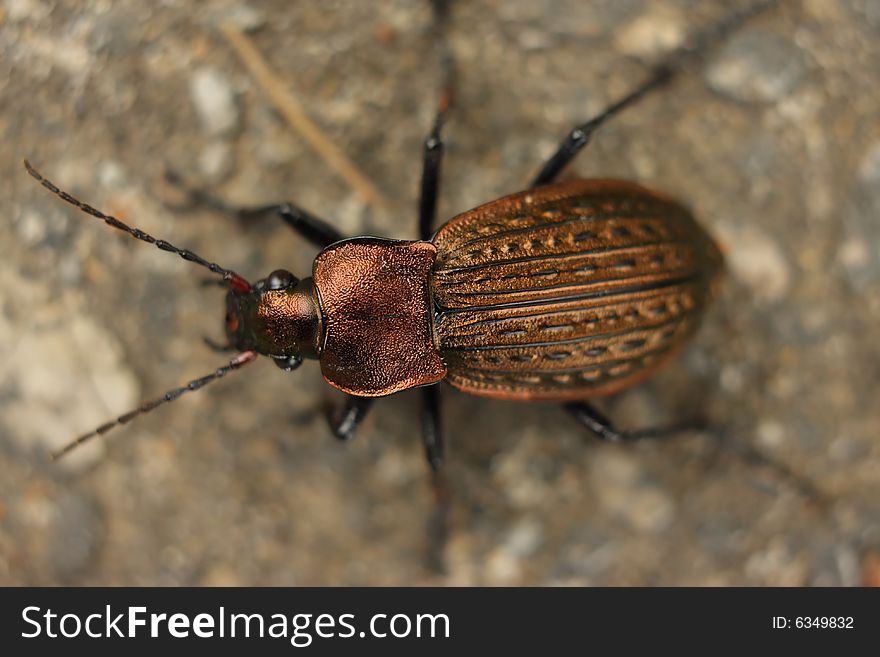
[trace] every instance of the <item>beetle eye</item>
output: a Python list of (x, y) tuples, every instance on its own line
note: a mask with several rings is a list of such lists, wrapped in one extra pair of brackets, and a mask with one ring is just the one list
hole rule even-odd
[(302, 364), (302, 358), (296, 355), (287, 357), (277, 358), (273, 361), (282, 371), (289, 372), (294, 370)]
[(280, 269), (274, 271), (265, 279), (267, 289), (273, 290), (284, 289), (289, 287), (297, 282), (297, 279), (288, 271)]

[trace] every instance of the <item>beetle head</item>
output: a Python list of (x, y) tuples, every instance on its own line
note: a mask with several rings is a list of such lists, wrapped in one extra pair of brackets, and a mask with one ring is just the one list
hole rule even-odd
[[(36, 170), (25, 160), (24, 165), (28, 173), (53, 194), (87, 214), (100, 220), (111, 227), (126, 233), (137, 240), (153, 245), (163, 251), (173, 253), (187, 261), (202, 267), (221, 277), (219, 283), (228, 288), (230, 298), (245, 298), (253, 293), (253, 286), (245, 279), (233, 271), (222, 267), (203, 258), (191, 250), (178, 248), (166, 240), (156, 238), (140, 229), (128, 225), (112, 215), (106, 214), (94, 207), (78, 199), (60, 188)], [(226, 364), (205, 375), (190, 381), (183, 386), (171, 389), (160, 397), (150, 400), (85, 434), (71, 441), (52, 453), (52, 458), (60, 458), (88, 440), (106, 433), (116, 427), (127, 423), (142, 414), (148, 413), (161, 405), (172, 402), (185, 393), (198, 390), (213, 381), (220, 379), (230, 372), (237, 370), (256, 359), (257, 351), (250, 348), (245, 348)], [(268, 279), (260, 282), (266, 286)], [(239, 342), (245, 344), (246, 339)], [(226, 350), (226, 346), (219, 349)]]
[(240, 351), (252, 350), (272, 358), (279, 367), (288, 371), (296, 368), (304, 357), (317, 358), (320, 318), (316, 294), (311, 279), (299, 280), (286, 270), (276, 270), (265, 278), (254, 283), (247, 292), (230, 287), (226, 299), (226, 332), (230, 344)]

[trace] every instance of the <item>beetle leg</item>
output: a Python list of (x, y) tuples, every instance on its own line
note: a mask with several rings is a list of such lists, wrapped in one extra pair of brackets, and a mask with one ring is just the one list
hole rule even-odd
[(612, 116), (643, 97), (653, 90), (661, 87), (672, 79), (676, 71), (665, 64), (657, 67), (645, 82), (625, 97), (610, 106), (595, 117), (586, 122), (575, 127), (559, 145), (556, 151), (545, 163), (538, 174), (532, 182), (530, 187), (536, 187), (552, 183), (558, 175), (570, 162), (589, 142), (594, 132), (607, 120)]
[(332, 409), (328, 407), (326, 415), (332, 434), (337, 438), (343, 441), (348, 441), (353, 437), (355, 431), (368, 412), (374, 402), (374, 398), (364, 397), (360, 397), (348, 394), (346, 402), (342, 410), (339, 414), (334, 416)]
[(431, 0), (435, 16), (435, 35), (440, 53), (442, 72), (442, 88), (433, 127), (424, 143), (422, 172), (419, 201), (419, 237), (423, 240), (430, 240), (434, 230), (440, 175), (444, 146), (441, 135), (441, 130), (452, 102), (454, 83), (454, 63), (445, 36), (445, 32), (450, 4), (448, 0)]
[(243, 220), (247, 220), (274, 213), (278, 215), (286, 224), (302, 237), (321, 249), (345, 238), (343, 235), (328, 223), (306, 211), (290, 203), (282, 203), (263, 207), (238, 210), (237, 216)]
[(443, 444), (441, 426), (440, 399), (440, 386), (438, 384), (422, 387), (423, 401), (421, 419), (423, 440), (427, 460), (431, 469), (431, 485), (433, 501), (433, 509), (428, 521), (428, 551), (427, 556), (428, 566), (433, 572), (445, 573), (445, 563), (444, 554), (449, 532), (449, 516), (450, 496), (446, 478), (441, 468), (443, 461)]
[(202, 206), (227, 216), (243, 221), (251, 221), (265, 216), (276, 215), (298, 234), (318, 247), (323, 248), (344, 238), (338, 231), (325, 221), (290, 203), (283, 203), (251, 208), (241, 208), (232, 206), (220, 198), (200, 189), (188, 185), (174, 172), (166, 171), (166, 180), (186, 193), (189, 206)]
[(571, 414), (579, 422), (603, 441), (612, 442), (628, 442), (645, 438), (653, 438), (685, 431), (705, 428), (706, 424), (704, 420), (696, 418), (678, 423), (664, 426), (637, 430), (621, 431), (615, 429), (611, 421), (594, 407), (586, 402), (571, 402), (563, 405), (564, 410)]
[(628, 94), (609, 106), (595, 117), (575, 127), (559, 145), (556, 151), (544, 164), (530, 186), (535, 187), (548, 184), (554, 181), (558, 175), (589, 142), (594, 132), (610, 118), (671, 81), (685, 69), (689, 63), (701, 56), (712, 46), (740, 27), (745, 21), (778, 3), (778, 0), (761, 0), (739, 12), (735, 12), (705, 32), (688, 41), (685, 45), (675, 50), (662, 62), (654, 67), (645, 81)]
[(444, 150), (444, 145), (441, 134), (442, 127), (451, 102), (451, 90), (452, 82), (451, 63), (446, 62), (447, 71), (445, 85), (432, 129), (424, 143), (423, 158), (423, 164), (419, 202), (419, 237), (423, 240), (430, 240), (434, 231), (442, 159)]
[(435, 222), (441, 163), (444, 145), (440, 134), (441, 126), (441, 116), (439, 112), (434, 125), (424, 144), (423, 165), (419, 203), (419, 238), (423, 240), (430, 240)]
[(432, 512), (428, 519), (427, 528), (428, 537), (427, 564), (431, 571), (441, 574), (446, 573), (445, 551), (449, 536), (450, 496), (449, 488), (444, 472), (433, 471), (431, 481), (433, 504)]
[(435, 473), (439, 471), (443, 462), (443, 442), (441, 428), (439, 384), (422, 387), (423, 401), (421, 419), (423, 443), (427, 460), (431, 470)]

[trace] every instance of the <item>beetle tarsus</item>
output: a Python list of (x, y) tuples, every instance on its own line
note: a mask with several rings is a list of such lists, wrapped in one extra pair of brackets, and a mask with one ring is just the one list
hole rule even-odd
[(827, 509), (832, 501), (831, 496), (807, 476), (771, 455), (766, 453), (748, 442), (736, 439), (736, 435), (741, 433), (728, 426), (719, 428), (715, 433), (717, 438), (717, 444), (723, 452), (731, 455), (737, 460), (749, 467), (762, 467), (778, 479), (793, 486), (801, 496), (820, 509)]
[(735, 13), (713, 27), (695, 36), (687, 43), (669, 54), (666, 59), (654, 67), (648, 77), (637, 87), (594, 117), (574, 128), (559, 145), (554, 153), (544, 164), (532, 182), (530, 187), (536, 187), (552, 183), (577, 154), (589, 143), (593, 133), (610, 118), (626, 108), (634, 105), (641, 99), (670, 82), (687, 68), (689, 62), (699, 57), (714, 44), (719, 42), (749, 19), (777, 4), (779, 0), (762, 0), (740, 12)]
[(447, 480), (444, 473), (439, 471), (433, 471), (431, 480), (433, 507), (427, 522), (427, 534), (428, 542), (426, 556), (426, 566), (430, 571), (439, 575), (445, 575), (447, 571), (445, 554), (450, 532), (449, 521), (450, 499), (451, 495)]
[(637, 430), (621, 431), (616, 429), (608, 418), (594, 407), (586, 402), (571, 402), (563, 405), (564, 410), (573, 415), (577, 421), (588, 429), (600, 439), (607, 442), (630, 442), (642, 439), (657, 438), (680, 433), (705, 429), (709, 424), (703, 417), (696, 417), (667, 425)]

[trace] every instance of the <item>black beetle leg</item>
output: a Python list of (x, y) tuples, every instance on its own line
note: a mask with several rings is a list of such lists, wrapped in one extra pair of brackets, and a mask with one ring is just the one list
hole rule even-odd
[(627, 431), (620, 431), (614, 428), (610, 420), (591, 405), (585, 402), (572, 402), (563, 405), (563, 409), (575, 417), (575, 419), (602, 440), (609, 442), (628, 442), (646, 438), (653, 438), (691, 430), (706, 428), (706, 422), (701, 418), (695, 418), (678, 423), (658, 427)]
[(337, 415), (332, 412), (332, 408), (328, 407), (326, 415), (332, 434), (337, 438), (344, 441), (350, 440), (358, 426), (364, 418), (375, 400), (374, 398), (347, 395), (346, 402), (341, 412)]
[(433, 571), (441, 574), (445, 572), (445, 563), (444, 554), (449, 532), (449, 517), (450, 495), (445, 475), (441, 470), (443, 459), (443, 442), (440, 406), (439, 384), (422, 387), (423, 401), (421, 419), (423, 440), (427, 460), (431, 469), (431, 484), (433, 500), (433, 509), (428, 521), (428, 540), (427, 565)]
[(188, 200), (187, 206), (202, 206), (224, 215), (243, 221), (251, 221), (264, 216), (277, 215), (298, 234), (319, 248), (323, 248), (344, 238), (339, 232), (325, 221), (290, 203), (283, 203), (251, 208), (239, 208), (230, 205), (220, 198), (200, 189), (191, 186), (184, 182), (179, 175), (171, 171), (166, 171), (166, 180), (186, 193)]
[(531, 183), (531, 188), (548, 184), (554, 181), (558, 175), (589, 142), (594, 132), (609, 119), (626, 108), (634, 105), (644, 97), (668, 83), (686, 68), (688, 63), (704, 54), (706, 50), (734, 31), (750, 18), (777, 4), (779, 0), (762, 0), (743, 10), (732, 15), (671, 53), (664, 61), (654, 67), (645, 81), (629, 93), (586, 122), (575, 127), (559, 145), (555, 153), (545, 162), (540, 171)]
[(452, 102), (454, 82), (454, 64), (445, 37), (445, 27), (448, 16), (449, 4), (446, 0), (432, 0), (435, 16), (435, 35), (440, 53), (443, 80), (441, 93), (433, 126), (424, 143), (423, 165), (419, 201), (419, 239), (430, 240), (435, 222), (441, 168), (444, 146), (441, 135), (441, 130)]
[(435, 221), (439, 184), (440, 168), (443, 152), (443, 142), (440, 134), (441, 124), (441, 118), (439, 114), (430, 134), (424, 143), (424, 153), (419, 206), (419, 238), (423, 240), (430, 240), (433, 233), (433, 228)]
[(436, 472), (432, 473), (431, 485), (433, 501), (433, 508), (427, 522), (427, 539), (428, 543), (426, 556), (427, 566), (431, 571), (440, 574), (446, 574), (446, 566), (445, 553), (449, 536), (450, 492), (444, 472)]
[(269, 214), (275, 213), (292, 229), (301, 236), (319, 248), (324, 248), (345, 238), (342, 234), (323, 220), (290, 203), (283, 203), (257, 208), (238, 210), (237, 216), (244, 220), (252, 219)]
[[(645, 438), (657, 438), (692, 430), (706, 429), (708, 425), (704, 418), (696, 418), (664, 426), (633, 431), (617, 431), (606, 417), (586, 402), (575, 402), (562, 405), (564, 409), (570, 413), (583, 425), (601, 439), (610, 442), (629, 442)], [(765, 467), (781, 480), (790, 483), (805, 497), (820, 506), (826, 506), (830, 500), (821, 489), (807, 477), (796, 472), (784, 463), (764, 454), (751, 445), (737, 442), (731, 439), (724, 430), (716, 427), (712, 429), (719, 439), (717, 445), (736, 459), (747, 465), (759, 465)]]
[(598, 115), (586, 122), (575, 127), (559, 145), (555, 153), (545, 162), (540, 171), (531, 183), (531, 188), (552, 183), (560, 173), (589, 142), (594, 132), (608, 119), (626, 107), (632, 105), (651, 91), (661, 87), (670, 81), (676, 71), (668, 66), (660, 66), (654, 70), (651, 76), (641, 85), (629, 94), (604, 110)]
[[(454, 64), (445, 34), (450, 4), (449, 0), (432, 0), (435, 17), (435, 36), (441, 59), (443, 84), (433, 126), (424, 143), (422, 172), (419, 201), (419, 237), (423, 240), (430, 240), (434, 231), (444, 146), (441, 131), (453, 99), (454, 81)], [(433, 499), (433, 510), (428, 519), (428, 540), (427, 565), (430, 570), (441, 574), (445, 572), (444, 554), (448, 536), (449, 492), (445, 477), (441, 470), (443, 459), (443, 441), (440, 408), (439, 384), (422, 387), (422, 405), (421, 420), (422, 436), (425, 453), (431, 472), (431, 484)]]
[(423, 401), (421, 419), (423, 443), (427, 460), (432, 472), (439, 472), (443, 462), (443, 440), (441, 428), (439, 384), (422, 387)]

